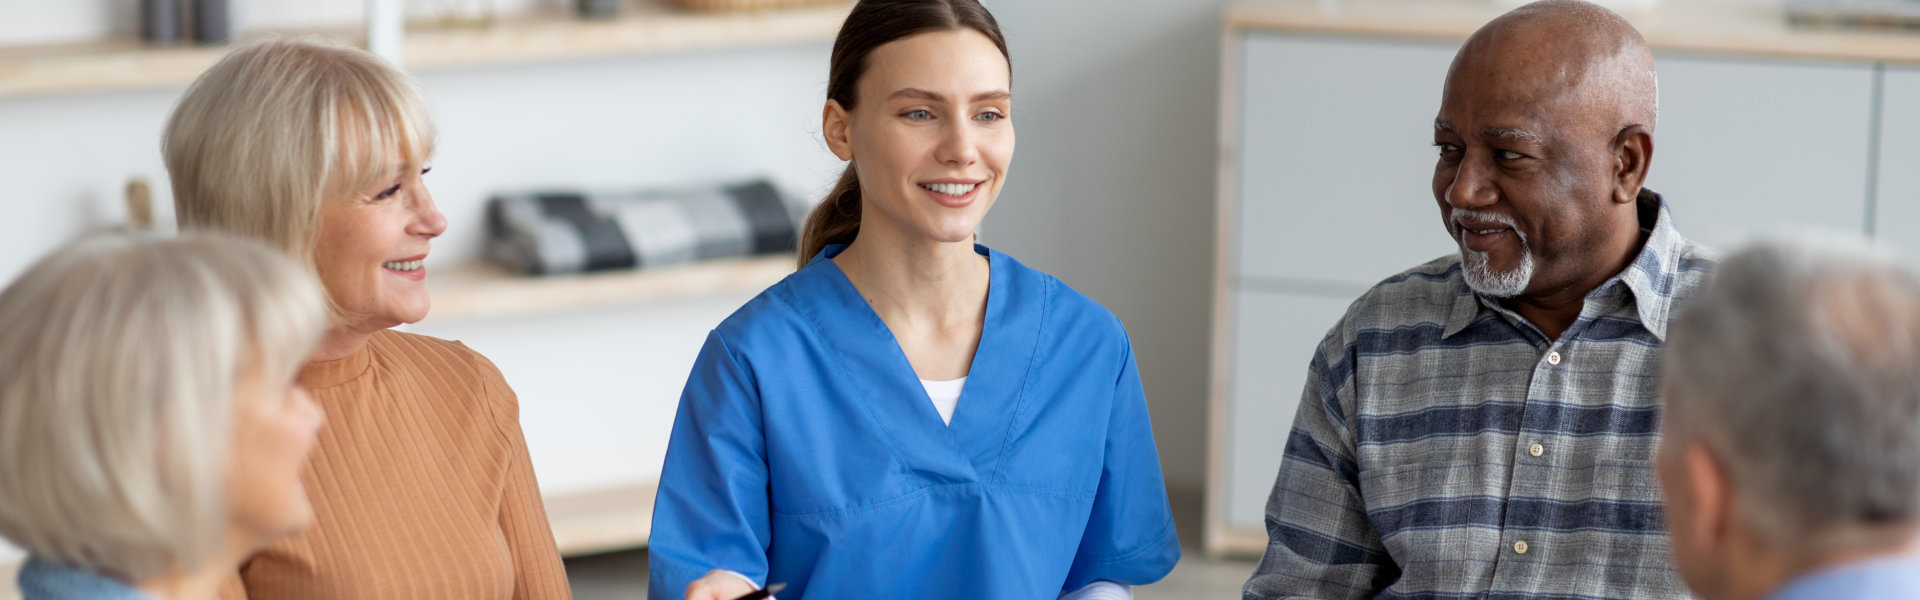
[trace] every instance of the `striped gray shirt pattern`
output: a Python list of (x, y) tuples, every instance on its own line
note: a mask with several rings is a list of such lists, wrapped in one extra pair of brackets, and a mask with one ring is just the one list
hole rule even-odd
[(1672, 568), (1652, 463), (1659, 428), (1658, 362), (1669, 318), (1715, 264), (1714, 253), (1680, 236), (1659, 196), (1647, 190), (1639, 199), (1645, 245), (1630, 266), (1588, 294), (1577, 322), (1552, 341), (1516, 313), (1468, 290), (1457, 255), (1443, 257), (1385, 280), (1360, 297), (1318, 346), (1267, 511), (1268, 551), (1245, 589), (1244, 598), (1545, 599), (1687, 599), (1686, 589)]

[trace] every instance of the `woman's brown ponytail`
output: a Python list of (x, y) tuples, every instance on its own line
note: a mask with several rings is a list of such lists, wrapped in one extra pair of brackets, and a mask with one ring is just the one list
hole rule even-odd
[(856, 170), (850, 162), (828, 195), (810, 212), (803, 227), (799, 245), (798, 268), (804, 268), (809, 261), (828, 245), (850, 243), (858, 233), (861, 220), (861, 193)]

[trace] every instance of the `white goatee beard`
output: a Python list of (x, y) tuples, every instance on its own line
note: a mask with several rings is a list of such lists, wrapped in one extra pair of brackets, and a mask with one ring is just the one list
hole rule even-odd
[(1518, 296), (1525, 292), (1534, 273), (1535, 265), (1531, 252), (1523, 243), (1521, 264), (1513, 270), (1502, 272), (1493, 271), (1489, 265), (1489, 255), (1484, 252), (1461, 249), (1462, 265), (1462, 273), (1466, 282), (1471, 289), (1483, 295), (1496, 298), (1510, 298)]

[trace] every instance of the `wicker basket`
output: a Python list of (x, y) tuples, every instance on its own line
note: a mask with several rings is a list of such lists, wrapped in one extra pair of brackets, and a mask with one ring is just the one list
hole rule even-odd
[(669, 4), (687, 10), (705, 12), (739, 12), (846, 4), (851, 4), (846, 0), (668, 0)]

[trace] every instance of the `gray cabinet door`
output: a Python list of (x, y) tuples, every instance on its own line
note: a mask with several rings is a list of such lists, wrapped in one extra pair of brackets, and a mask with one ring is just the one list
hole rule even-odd
[(1235, 293), (1233, 340), (1233, 370), (1228, 395), (1226, 473), (1225, 522), (1232, 528), (1264, 532), (1264, 507), (1275, 478), (1305, 384), (1309, 361), (1322, 338), (1344, 313), (1353, 297), (1250, 291)]
[(1856, 232), (1864, 230), (1874, 68), (1866, 63), (1765, 61), (1671, 53), (1656, 55), (1660, 86), (1660, 113), (1648, 186), (1665, 193), (1682, 234), (1725, 250), (1755, 233), (1815, 227)]
[(1247, 34), (1237, 74), (1242, 87), (1238, 109), (1239, 141), (1233, 181), (1238, 191), (1237, 272), (1244, 278), (1363, 287), (1455, 249), (1444, 229), (1430, 189), (1435, 160), (1431, 134), (1445, 73), (1457, 45), (1272, 34)]
[(1874, 231), (1877, 237), (1903, 249), (1911, 257), (1920, 257), (1920, 68), (1890, 68), (1884, 74), (1881, 130), (1882, 134), (1879, 158)]

